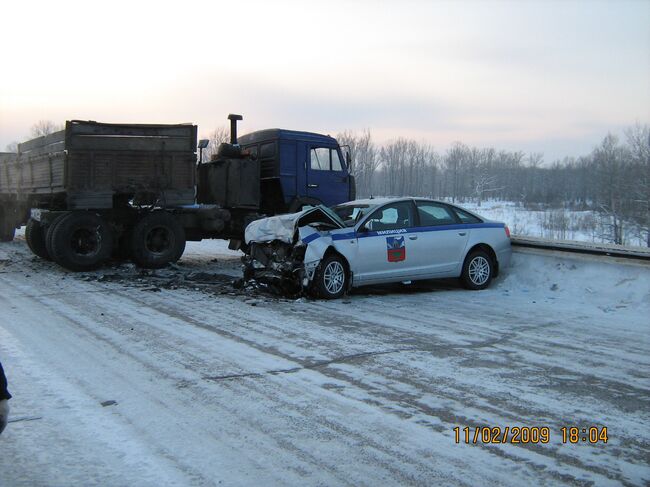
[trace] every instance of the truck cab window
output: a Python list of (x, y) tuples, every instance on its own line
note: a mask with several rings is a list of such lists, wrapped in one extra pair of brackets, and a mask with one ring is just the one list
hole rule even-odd
[(330, 170), (330, 150), (326, 148), (316, 148), (311, 150), (311, 161), (310, 166), (312, 170)]
[(310, 164), (311, 170), (336, 171), (343, 171), (343, 165), (338, 152), (336, 149), (322, 148), (311, 148)]
[(334, 171), (341, 171), (343, 170), (341, 162), (338, 151), (333, 149), (331, 151), (331, 170)]
[(271, 158), (275, 157), (276, 153), (276, 146), (275, 142), (271, 142), (273, 143), (266, 143), (261, 145), (260, 148), (260, 157), (263, 158)]

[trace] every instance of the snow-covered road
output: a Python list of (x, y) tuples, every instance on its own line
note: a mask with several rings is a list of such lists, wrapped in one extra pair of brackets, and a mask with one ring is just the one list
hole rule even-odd
[[(9, 377), (13, 420), (0, 438), (0, 486), (298, 485), (493, 485), (497, 484), (642, 485), (650, 481), (650, 268), (646, 265), (604, 263), (592, 257), (564, 257), (531, 251), (514, 254), (513, 268), (484, 292), (462, 291), (454, 281), (406, 287), (362, 289), (336, 302), (279, 299), (232, 290), (224, 283), (239, 273), (237, 257), (220, 243), (191, 244), (177, 271), (142, 276), (131, 266), (75, 275), (32, 257), (21, 238), (0, 246), (0, 358)], [(549, 444), (456, 444), (453, 427), (477, 426), (549, 426), (552, 435)], [(561, 427), (608, 427), (608, 444), (562, 444)]]

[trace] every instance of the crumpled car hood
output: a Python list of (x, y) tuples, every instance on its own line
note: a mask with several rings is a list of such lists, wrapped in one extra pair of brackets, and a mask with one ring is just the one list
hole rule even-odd
[(311, 226), (325, 226), (331, 229), (336, 229), (345, 228), (344, 222), (331, 210), (325, 206), (319, 205), (296, 213), (273, 216), (254, 221), (248, 225), (245, 231), (245, 241), (248, 245), (253, 242), (268, 242), (278, 240), (290, 244), (294, 243), (297, 229), (302, 227)]

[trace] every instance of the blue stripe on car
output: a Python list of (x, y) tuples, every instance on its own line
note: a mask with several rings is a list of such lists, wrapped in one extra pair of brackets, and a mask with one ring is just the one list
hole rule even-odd
[[(417, 233), (437, 231), (454, 230), (478, 228), (503, 228), (505, 224), (503, 223), (475, 223), (471, 224), (459, 224), (419, 227), (412, 227), (392, 230), (378, 231), (374, 231), (356, 234), (352, 232), (331, 235), (333, 240), (341, 240), (355, 238), (362, 238), (387, 235), (396, 235), (406, 233)], [(304, 243), (309, 243), (305, 239)]]
[(302, 239), (303, 243), (307, 244), (311, 242), (320, 237), (321, 236), (317, 233), (314, 233)]

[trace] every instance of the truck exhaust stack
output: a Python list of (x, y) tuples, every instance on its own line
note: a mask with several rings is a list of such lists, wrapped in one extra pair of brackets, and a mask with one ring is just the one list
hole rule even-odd
[(230, 114), (229, 113), (228, 118), (230, 120), (230, 124), (231, 136), (230, 142), (233, 146), (237, 144), (237, 121), (242, 120), (244, 120), (243, 119), (242, 115), (234, 114)]

